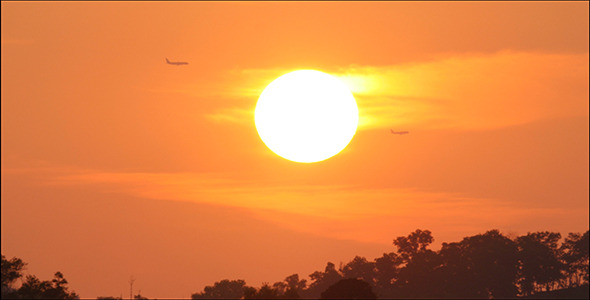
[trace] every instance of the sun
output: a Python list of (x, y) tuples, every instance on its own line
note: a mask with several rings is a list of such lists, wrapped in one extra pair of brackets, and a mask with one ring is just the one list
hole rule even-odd
[(260, 95), (255, 110), (255, 123), (259, 136), (268, 148), (281, 157), (295, 162), (308, 163), (323, 161), (339, 153), (349, 144), (356, 132), (359, 118), (357, 104), (352, 94), (346, 85), (337, 78), (323, 72), (312, 70), (298, 70), (283, 75), (271, 82)]

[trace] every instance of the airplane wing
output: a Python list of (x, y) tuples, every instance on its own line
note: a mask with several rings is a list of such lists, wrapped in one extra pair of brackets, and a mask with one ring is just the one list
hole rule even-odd
[(176, 65), (188, 65), (188, 62), (175, 62), (169, 61), (166, 57), (166, 62), (167, 64)]

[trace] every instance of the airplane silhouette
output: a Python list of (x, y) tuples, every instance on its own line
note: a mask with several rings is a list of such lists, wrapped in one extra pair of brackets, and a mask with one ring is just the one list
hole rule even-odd
[(173, 62), (169, 61), (166, 57), (166, 61), (168, 64), (175, 65), (188, 65), (188, 62)]
[(392, 134), (399, 134), (401, 135), (410, 133), (408, 132), (410, 131), (397, 131), (397, 132), (391, 129), (390, 130)]

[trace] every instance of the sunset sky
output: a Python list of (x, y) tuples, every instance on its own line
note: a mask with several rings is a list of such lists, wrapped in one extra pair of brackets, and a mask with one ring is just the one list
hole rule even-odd
[[(589, 2), (153, 2), (1, 2), (2, 54), (1, 65), (1, 252), (9, 258), (16, 256), (28, 263), (27, 272), (47, 281), (59, 270), (82, 298), (129, 295), (129, 276), (135, 276), (134, 290), (149, 298), (185, 298), (222, 279), (243, 279), (252, 286), (279, 281), (296, 272), (304, 278), (330, 261), (337, 265), (359, 255), (371, 260), (393, 250), (392, 240), (420, 228), (433, 231), (434, 247), (496, 228), (510, 237), (535, 231), (584, 232), (589, 228)], [(340, 78), (351, 90), (359, 107), (359, 128), (349, 145), (337, 155), (319, 163), (296, 163), (277, 156), (260, 140), (254, 122), (254, 111), (259, 95), (273, 79), (300, 68), (318, 70)], [(173, 61), (189, 61), (189, 66), (166, 65), (165, 57)], [(390, 129), (411, 133), (392, 136)]]

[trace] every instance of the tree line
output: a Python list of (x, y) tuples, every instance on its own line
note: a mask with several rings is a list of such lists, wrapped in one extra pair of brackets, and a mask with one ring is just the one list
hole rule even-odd
[[(26, 264), (22, 259), (15, 257), (9, 260), (3, 255), (1, 257), (1, 299), (79, 299), (78, 295), (67, 287), (67, 281), (61, 272), (56, 272), (52, 281), (38, 279), (35, 275), (28, 275), (24, 276), (23, 272), (25, 268)], [(19, 288), (14, 287), (16, 280), (25, 277), (25, 279)]]
[[(495, 230), (464, 238), (460, 242), (443, 243), (440, 250), (434, 251), (428, 248), (434, 240), (430, 231), (418, 229), (407, 236), (398, 237), (393, 240), (395, 250), (371, 261), (359, 256), (337, 268), (334, 263), (328, 262), (324, 270), (309, 274), (310, 282), (294, 274), (273, 284), (265, 283), (259, 288), (248, 286), (244, 280), (221, 280), (192, 295), (192, 299), (228, 298), (239, 299), (268, 299), (321, 298), (326, 299), (349, 298), (363, 299), (388, 298), (526, 298), (536, 295), (551, 295), (550, 291), (573, 289), (580, 295), (579, 286), (587, 299), (589, 275), (589, 250), (588, 230), (584, 234), (570, 233), (562, 242), (560, 233), (546, 231), (530, 233), (512, 239)], [(554, 293), (560, 297), (567, 294)]]
[[(264, 283), (259, 288), (248, 286), (244, 280), (221, 280), (192, 295), (192, 299), (295, 299), (299, 298), (326, 299), (350, 298), (357, 299), (396, 298), (526, 298), (543, 296), (547, 298), (582, 297), (587, 299), (589, 276), (589, 249), (588, 230), (584, 234), (570, 233), (563, 240), (560, 233), (544, 231), (531, 233), (513, 238), (508, 237), (495, 230), (464, 238), (460, 242), (444, 243), (439, 251), (428, 249), (434, 240), (430, 231), (418, 229), (406, 236), (397, 237), (393, 242), (395, 250), (371, 261), (359, 256), (338, 267), (329, 261), (323, 271), (316, 271), (309, 275), (309, 282), (295, 274), (273, 284)], [(52, 281), (43, 281), (32, 275), (23, 275), (26, 263), (15, 257), (9, 260), (2, 255), (1, 271), (2, 287), (2, 299), (79, 299), (78, 295), (67, 287), (67, 281), (61, 272), (56, 272)], [(564, 293), (567, 289), (574, 290), (583, 296)], [(121, 299), (113, 297), (99, 297), (96, 299)], [(134, 299), (148, 299), (138, 294)], [(20, 287), (16, 287), (17, 279), (21, 279)]]

